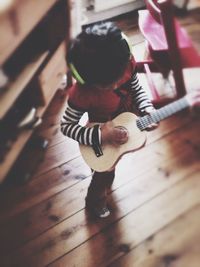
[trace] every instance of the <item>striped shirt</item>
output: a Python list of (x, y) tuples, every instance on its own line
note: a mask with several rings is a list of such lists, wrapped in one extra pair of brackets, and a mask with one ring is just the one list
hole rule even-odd
[[(91, 113), (87, 109), (79, 108), (71, 104), (70, 98), (69, 96), (68, 104), (66, 108), (65, 112), (61, 120), (61, 130), (63, 134), (77, 141), (81, 144), (90, 145), (101, 145), (101, 134), (100, 125), (96, 125), (92, 127), (83, 127), (78, 123), (85, 112)], [(129, 80), (127, 86), (129, 89), (125, 92), (128, 92), (128, 98), (131, 99), (132, 111), (136, 110), (139, 112), (143, 112), (145, 108), (153, 106), (147, 95), (145, 91), (139, 83), (136, 71)], [(123, 109), (119, 113), (126, 111), (130, 111), (130, 108), (126, 107), (127, 100), (126, 96), (123, 104), (123, 95), (118, 88), (117, 90), (113, 90), (118, 96), (122, 100), (118, 106), (118, 111), (120, 105), (123, 105)], [(84, 97), (87, 101), (87, 97), (85, 94)], [(108, 96), (110, 103), (111, 101)], [(103, 92), (106, 93), (106, 91)], [(103, 113), (103, 107), (102, 110)], [(98, 97), (97, 100), (98, 102)]]

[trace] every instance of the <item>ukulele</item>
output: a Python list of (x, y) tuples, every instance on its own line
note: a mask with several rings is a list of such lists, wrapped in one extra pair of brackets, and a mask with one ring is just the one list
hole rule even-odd
[[(169, 104), (159, 109), (155, 110), (150, 114), (142, 117), (138, 117), (134, 114), (130, 112), (126, 112), (122, 113), (112, 120), (114, 127), (120, 127), (125, 128), (128, 132), (128, 141), (121, 145), (116, 145), (107, 143), (101, 145), (101, 151), (95, 152), (92, 146), (83, 145), (79, 145), (81, 153), (86, 163), (94, 170), (99, 172), (103, 172), (113, 168), (121, 157), (125, 154), (131, 152), (137, 151), (145, 145), (146, 141), (146, 134), (144, 130), (153, 123), (157, 123), (163, 120), (184, 109), (197, 104), (200, 104), (200, 90), (197, 92), (188, 94), (184, 97)], [(89, 127), (94, 125), (97, 123), (89, 124)]]

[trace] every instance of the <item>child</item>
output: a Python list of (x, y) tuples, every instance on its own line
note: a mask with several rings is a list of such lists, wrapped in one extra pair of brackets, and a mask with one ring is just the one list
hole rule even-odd
[[(88, 27), (79, 34), (71, 43), (68, 50), (67, 61), (73, 75), (78, 82), (72, 86), (69, 92), (68, 105), (63, 116), (61, 123), (61, 129), (63, 134), (77, 141), (82, 144), (94, 146), (99, 146), (103, 143), (108, 142), (117, 145), (125, 143), (128, 139), (128, 135), (126, 131), (122, 129), (113, 127), (111, 120), (124, 111), (136, 112), (141, 115), (148, 113), (154, 109), (144, 90), (139, 84), (136, 71), (136, 64), (126, 37), (112, 22), (106, 22), (93, 25)], [(115, 169), (104, 172), (93, 172), (92, 180), (87, 192), (86, 203), (86, 207), (96, 215), (101, 218), (107, 217), (110, 213), (106, 201), (106, 196), (114, 180)], [(104, 125), (96, 125), (91, 128), (83, 127), (78, 124), (80, 119), (85, 112), (88, 112), (89, 122), (100, 122)]]

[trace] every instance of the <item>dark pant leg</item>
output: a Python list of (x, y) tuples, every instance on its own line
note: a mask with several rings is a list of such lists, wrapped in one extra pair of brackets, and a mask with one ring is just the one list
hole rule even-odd
[(94, 172), (92, 178), (90, 185), (88, 189), (87, 200), (89, 200), (89, 202), (98, 202), (99, 200), (106, 201), (107, 189), (110, 188), (113, 182), (115, 174), (115, 170), (113, 169), (112, 171), (102, 172)]

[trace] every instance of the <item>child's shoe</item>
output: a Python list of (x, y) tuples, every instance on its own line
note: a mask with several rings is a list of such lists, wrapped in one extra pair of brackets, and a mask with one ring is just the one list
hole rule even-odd
[(106, 204), (100, 201), (97, 205), (97, 203), (92, 203), (92, 201), (89, 201), (87, 197), (86, 198), (86, 209), (87, 209), (93, 214), (99, 218), (105, 218), (109, 216), (110, 214), (110, 212)]

